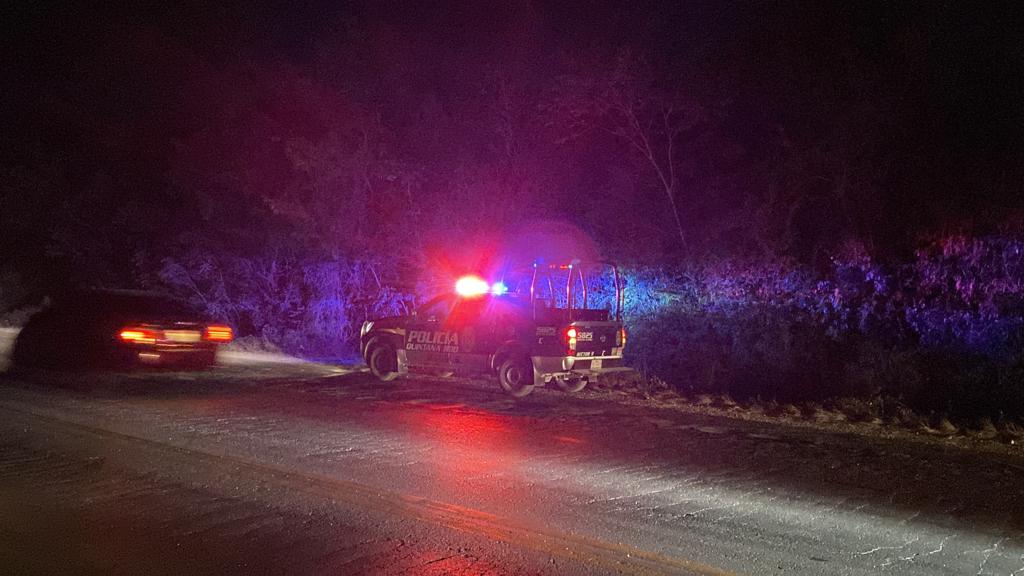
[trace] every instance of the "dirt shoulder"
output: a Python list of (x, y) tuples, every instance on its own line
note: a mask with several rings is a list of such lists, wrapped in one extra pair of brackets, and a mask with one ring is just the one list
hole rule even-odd
[(946, 447), (1024, 458), (1024, 429), (1012, 422), (993, 422), (985, 420), (969, 425), (951, 422), (941, 415), (921, 416), (901, 409), (896, 417), (883, 419), (869, 414), (876, 409), (860, 399), (839, 399), (828, 408), (815, 404), (800, 406), (770, 402), (736, 402), (727, 396), (706, 394), (687, 396), (659, 382), (651, 385), (639, 377), (625, 382), (615, 382), (611, 385), (588, 390), (589, 395), (628, 405), (724, 419), (728, 421), (759, 423), (805, 431), (819, 431), (823, 433), (852, 435)]

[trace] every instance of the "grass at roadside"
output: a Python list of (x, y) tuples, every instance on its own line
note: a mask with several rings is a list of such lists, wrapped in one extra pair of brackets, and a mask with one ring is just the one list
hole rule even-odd
[(830, 431), (877, 435), (925, 437), (962, 445), (997, 447), (1017, 453), (1024, 447), (1024, 424), (1010, 419), (993, 419), (985, 417), (974, 420), (953, 419), (942, 413), (921, 414), (892, 399), (880, 398), (873, 400), (854, 398), (839, 398), (822, 402), (785, 403), (756, 399), (737, 401), (727, 395), (706, 393), (687, 395), (662, 379), (637, 372), (625, 372), (606, 377), (594, 388), (595, 392), (616, 396), (624, 401), (694, 413), (738, 419), (826, 429)]

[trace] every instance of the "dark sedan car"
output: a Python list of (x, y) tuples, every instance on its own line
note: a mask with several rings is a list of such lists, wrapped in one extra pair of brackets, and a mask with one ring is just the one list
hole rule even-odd
[(183, 301), (159, 293), (122, 290), (78, 290), (62, 296), (32, 317), (18, 335), (13, 352), (13, 360), (16, 366), (39, 367), (122, 369), (148, 365), (205, 367), (214, 363), (218, 345), (232, 341), (233, 333), (229, 326), (209, 321)]

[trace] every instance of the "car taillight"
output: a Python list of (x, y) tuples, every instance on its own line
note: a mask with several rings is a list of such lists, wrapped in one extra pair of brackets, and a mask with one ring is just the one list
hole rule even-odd
[(123, 328), (118, 335), (121, 340), (126, 343), (145, 344), (155, 343), (159, 336), (157, 332), (148, 328), (131, 326)]
[(233, 338), (233, 332), (231, 327), (222, 325), (210, 325), (205, 329), (204, 338), (209, 341), (225, 343), (230, 342)]
[(566, 336), (568, 347), (567, 355), (575, 355), (577, 344), (577, 337), (578, 333), (576, 329), (571, 327), (566, 330)]
[(626, 344), (627, 338), (627, 334), (624, 327), (619, 330), (618, 337), (618, 347), (624, 347)]

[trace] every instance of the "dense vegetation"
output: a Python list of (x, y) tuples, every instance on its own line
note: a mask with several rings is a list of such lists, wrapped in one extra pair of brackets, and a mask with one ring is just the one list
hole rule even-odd
[(7, 133), (0, 164), (0, 225), (5, 230), (0, 272), (0, 305), (16, 308), (61, 283), (155, 287), (177, 292), (236, 324), (239, 332), (308, 355), (346, 355), (364, 318), (401, 311), (454, 274), (492, 265), (513, 241), (557, 226), (591, 239), (596, 251), (629, 267), (632, 362), (682, 389), (792, 401), (854, 396), (941, 412), (1020, 416), (1022, 405), (1022, 162), (1019, 73), (1024, 62), (1011, 7), (854, 5), (836, 11), (818, 3), (600, 6), (579, 10), (543, 2), (501, 8), (464, 5), (452, 10), (303, 6), (279, 12), (238, 7), (212, 11), (189, 5), (150, 15), (114, 13), (84, 19), (72, 9), (25, 9), (9, 41), (19, 56), (4, 69)]
[(841, 398), (860, 398), (875, 404), (868, 407), (876, 417), (909, 407), (921, 412), (969, 417), (1013, 418), (1024, 413), (1024, 241), (994, 237), (972, 240), (955, 236), (922, 248), (913, 261), (894, 267), (881, 266), (855, 249), (836, 259), (827, 279), (809, 276), (799, 268), (783, 264), (736, 265), (725, 263), (685, 271), (647, 273), (634, 277), (632, 356), (634, 363), (688, 393), (715, 393), (743, 399), (826, 403)]

